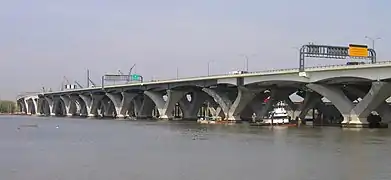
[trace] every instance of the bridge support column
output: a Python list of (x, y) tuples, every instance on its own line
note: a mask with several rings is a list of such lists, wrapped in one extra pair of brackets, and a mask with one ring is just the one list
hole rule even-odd
[(114, 114), (115, 116), (114, 110), (115, 112), (115, 106), (111, 100), (106, 98), (100, 100), (100, 104), (99, 109), (97, 106), (97, 112), (98, 116), (103, 117), (115, 117)]
[[(55, 96), (52, 98), (53, 104), (52, 109), (51, 111), (53, 115), (53, 116), (62, 115), (66, 115), (66, 107), (60, 96)], [(62, 105), (63, 105), (63, 107), (59, 107)]]
[(49, 108), (48, 107), (49, 110), (48, 115), (51, 116), (55, 116), (54, 107), (54, 100), (52, 98), (46, 97), (45, 98), (45, 99), (48, 104)]
[(211, 113), (212, 117), (223, 116), (224, 116), (224, 111), (223, 113), (222, 108), (217, 106), (218, 107), (209, 107), (209, 112)]
[(288, 107), (291, 109), (288, 111), (288, 115), (293, 119), (298, 116), (300, 112), (299, 110), (299, 106), (295, 104), (294, 103), (289, 97), (289, 94), (287, 97), (283, 99), (288, 105)]
[(133, 93), (121, 92), (123, 93), (108, 93), (106, 94), (114, 104), (117, 118), (124, 118), (127, 116), (127, 112), (131, 104), (131, 101), (139, 94)]
[(28, 101), (29, 101), (29, 99), (25, 99), (24, 102), (26, 109), (26, 113), (27, 115), (31, 115), (31, 107)]
[(192, 94), (191, 98), (191, 102), (190, 103), (185, 95), (179, 102), (179, 106), (180, 106), (183, 113), (183, 119), (190, 120), (197, 120), (198, 118), (198, 116), (197, 116), (200, 109), (200, 108), (208, 97), (206, 93), (195, 91)]
[(308, 84), (307, 87), (317, 92), (331, 101), (340, 112), (344, 119), (342, 122), (342, 127), (368, 127), (369, 125), (367, 118), (371, 112), (380, 106), (391, 94), (390, 87), (391, 89), (391, 84), (386, 82), (373, 82), (370, 90), (360, 102), (355, 106), (353, 104), (349, 98), (344, 94), (342, 90), (337, 88), (325, 85), (315, 84)]
[(25, 101), (25, 98), (23, 98), (19, 100), (20, 108), (21, 108), (20, 111), (21, 112), (25, 113), (26, 115), (27, 111), (26, 105)]
[[(383, 101), (375, 110), (382, 118), (382, 121), (386, 123), (390, 123), (391, 121), (391, 110), (390, 106), (385, 102), (387, 101)], [(345, 89), (350, 93), (354, 94), (356, 97), (357, 98), (364, 98), (366, 95), (366, 93), (362, 90), (353, 87), (347, 86)]]
[(152, 112), (155, 107), (155, 105), (153, 101), (148, 97), (144, 93), (144, 96), (142, 102), (140, 98), (135, 98), (133, 102), (134, 102), (134, 106), (136, 118), (139, 119), (143, 119), (152, 118)]
[(84, 101), (80, 98), (80, 96), (78, 95), (69, 95), (71, 107), (70, 105), (70, 113), (75, 116), (87, 116), (88, 114), (87, 112), (83, 112), (84, 107), (85, 103), (81, 103), (80, 100)]
[(44, 99), (39, 97), (37, 99), (37, 114), (40, 116), (45, 115), (43, 104), (44, 104)]
[(148, 96), (155, 104), (158, 110), (160, 119), (173, 119), (173, 115), (172, 113), (174, 109), (175, 105), (187, 92), (183, 91), (169, 90), (167, 90), (167, 99), (165, 102), (161, 93), (157, 92), (149, 91), (145, 91), (144, 94)]
[(109, 98), (113, 104), (114, 106), (114, 108), (116, 112), (116, 117), (119, 118), (124, 118), (125, 116), (125, 115), (121, 113), (122, 104), (120, 103), (122, 103), (122, 99), (123, 99), (121, 94), (119, 93), (106, 93), (106, 94)]
[[(133, 93), (123, 92), (122, 95), (123, 98), (121, 102), (121, 107), (120, 114), (125, 115), (123, 116), (128, 117), (129, 115), (129, 111), (132, 106), (132, 102), (136, 97), (136, 96), (140, 95), (137, 93)], [(135, 108), (135, 106), (132, 107)], [(132, 110), (135, 111), (135, 110), (136, 109)]]
[(218, 103), (224, 113), (225, 119), (226, 120), (232, 121), (236, 121), (241, 120), (240, 114), (243, 110), (252, 100), (257, 94), (263, 90), (263, 89), (252, 90), (244, 87), (239, 86), (241, 87), (238, 87), (238, 91), (237, 96), (233, 102), (229, 99), (227, 94), (221, 93), (209, 88), (203, 88), (202, 90), (212, 97), (215, 101), (217, 103)]
[(299, 110), (300, 108), (299, 120), (304, 121), (309, 110), (313, 108), (319, 103), (321, 102), (322, 97), (318, 94), (314, 92), (306, 92), (303, 103), (300, 105)]
[(39, 108), (38, 105), (39, 107), (38, 101), (38, 97), (33, 97), (32, 100), (34, 107), (34, 113), (36, 116), (40, 116), (41, 115), (39, 110), (37, 109)]
[(74, 115), (73, 114), (71, 111), (71, 106), (72, 102), (70, 97), (67, 95), (61, 95), (60, 97), (61, 99), (64, 103), (65, 108), (66, 116), (70, 117)]
[(98, 108), (99, 101), (101, 101), (104, 95), (96, 95), (92, 94), (90, 95), (80, 95), (81, 98), (85, 103), (87, 111), (87, 116), (90, 117), (96, 117), (98, 114), (97, 110)]

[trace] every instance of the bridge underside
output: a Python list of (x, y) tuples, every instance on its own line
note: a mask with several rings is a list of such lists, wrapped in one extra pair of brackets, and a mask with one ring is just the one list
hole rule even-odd
[[(48, 95), (22, 98), (18, 100), (19, 109), (27, 114), (32, 114), (52, 116), (108, 117), (113, 118), (137, 118), (180, 119), (195, 120), (201, 117), (215, 117), (229, 121), (261, 121), (268, 116), (278, 102), (283, 102), (288, 105), (289, 118), (305, 120), (308, 115), (314, 115), (313, 122), (332, 123), (340, 123), (344, 126), (351, 127), (365, 127), (375, 124), (391, 122), (390, 106), (384, 101), (391, 96), (390, 83), (378, 81), (373, 82), (367, 81), (350, 81), (346, 83), (329, 80), (319, 83), (300, 83), (296, 82), (282, 83), (254, 83), (238, 86), (230, 84), (221, 84), (214, 86), (179, 86), (169, 89), (131, 90), (123, 91), (114, 90), (110, 92), (98, 91), (90, 92)], [(294, 102), (292, 95), (303, 98), (298, 102)], [(324, 99), (330, 101), (329, 105), (325, 104)]]

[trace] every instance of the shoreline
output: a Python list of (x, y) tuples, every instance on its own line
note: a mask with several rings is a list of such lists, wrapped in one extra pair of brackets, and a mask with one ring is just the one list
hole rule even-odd
[(0, 115), (26, 115), (28, 114), (20, 113), (0, 113)]

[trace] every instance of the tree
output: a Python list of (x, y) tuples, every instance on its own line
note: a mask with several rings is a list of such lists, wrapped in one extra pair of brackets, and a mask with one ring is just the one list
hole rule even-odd
[(4, 100), (0, 100), (0, 113), (14, 113), (16, 110), (16, 103), (12, 101)]

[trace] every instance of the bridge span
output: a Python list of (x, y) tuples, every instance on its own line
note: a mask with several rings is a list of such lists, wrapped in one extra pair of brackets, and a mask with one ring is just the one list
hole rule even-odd
[[(329, 66), (308, 68), (303, 71), (296, 69), (275, 70), (231, 75), (219, 75), (147, 82), (116, 85), (51, 92), (45, 92), (18, 97), (17, 102), (21, 111), (28, 114), (59, 116), (61, 115), (93, 117), (100, 116), (150, 118), (154, 116), (161, 119), (171, 119), (175, 117), (176, 105), (180, 107), (181, 114), (183, 119), (197, 119), (205, 102), (209, 102), (212, 116), (219, 116), (225, 120), (239, 121), (247, 118), (255, 113), (257, 119), (262, 119), (268, 112), (273, 103), (283, 100), (288, 103), (293, 113), (293, 118), (297, 117), (303, 119), (311, 108), (315, 108), (321, 112), (324, 106), (322, 98), (330, 101), (339, 113), (340, 122), (343, 126), (354, 127), (367, 127), (369, 123), (366, 117), (375, 112), (382, 118), (382, 122), (387, 123), (391, 122), (390, 106), (384, 101), (391, 96), (391, 62), (379, 62), (371, 64)], [(305, 99), (298, 104), (293, 103), (290, 97), (293, 93)], [(270, 97), (269, 101), (263, 102), (266, 97)]]

